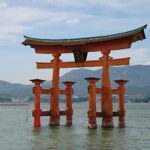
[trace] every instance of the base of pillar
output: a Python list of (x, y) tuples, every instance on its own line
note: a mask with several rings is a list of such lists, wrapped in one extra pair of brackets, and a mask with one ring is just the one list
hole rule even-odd
[(41, 124), (34, 124), (34, 128), (38, 128), (41, 127)]
[(41, 127), (41, 123), (40, 120), (36, 120), (35, 118), (34, 123), (34, 128), (38, 128)]
[(96, 122), (92, 122), (94, 123), (89, 123), (88, 126), (89, 129), (96, 129), (97, 127), (97, 126)]
[(121, 127), (125, 127), (125, 121), (119, 121), (118, 126)]
[(72, 124), (72, 120), (67, 120), (66, 123), (67, 126), (71, 126)]
[(114, 127), (114, 124), (112, 118), (102, 118), (102, 127), (110, 128)]
[(48, 125), (53, 126), (59, 126), (60, 124), (60, 118), (52, 118), (51, 116), (50, 120), (50, 124)]

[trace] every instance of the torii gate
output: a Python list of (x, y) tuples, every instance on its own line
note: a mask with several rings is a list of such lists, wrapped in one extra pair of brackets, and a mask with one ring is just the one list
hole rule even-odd
[[(36, 80), (31, 80), (35, 85), (33, 92), (35, 95), (35, 103), (33, 115), (34, 115), (34, 126), (39, 128), (40, 124), (40, 116), (50, 116), (50, 125), (59, 125), (60, 119), (60, 115), (66, 115), (68, 119), (67, 118), (67, 123), (70, 124), (72, 123), (72, 106), (71, 102), (72, 88), (73, 82), (65, 82), (66, 90), (60, 90), (59, 85), (59, 74), (60, 68), (93, 67), (98, 67), (102, 66), (101, 88), (96, 88), (95, 83), (99, 80), (96, 78), (85, 78), (89, 83), (89, 96), (90, 94), (89, 103), (89, 128), (96, 128), (96, 117), (102, 117), (102, 127), (113, 127), (113, 116), (119, 116), (119, 125), (124, 127), (125, 123), (124, 118), (125, 113), (124, 108), (124, 84), (128, 81), (122, 80), (118, 80), (115, 82), (119, 84), (119, 89), (112, 89), (109, 76), (109, 67), (112, 66), (129, 65), (129, 58), (114, 59), (109, 56), (110, 52), (114, 50), (119, 50), (123, 49), (130, 48), (132, 43), (146, 38), (144, 32), (147, 25), (142, 26), (142, 27), (126, 32), (105, 36), (90, 37), (86, 38), (66, 39), (43, 39), (33, 38), (25, 36), (25, 41), (21, 44), (29, 45), (34, 48), (36, 53), (41, 54), (52, 54), (53, 58), (50, 62), (37, 62), (37, 69), (44, 69), (53, 68), (52, 89), (41, 89), (40, 84), (45, 80), (34, 79)], [(40, 94), (51, 94), (50, 107), (50, 111), (44, 111), (46, 112), (40, 110)], [(59, 111), (59, 94), (66, 94), (67, 100), (66, 111)], [(88, 61), (86, 60), (88, 52), (97, 52), (97, 51), (102, 53), (103, 56), (98, 60), (94, 60)], [(63, 62), (59, 57), (64, 53), (74, 53), (75, 62)], [(112, 94), (119, 94), (119, 112), (113, 112), (112, 99)], [(101, 93), (101, 112), (96, 112), (96, 93)]]

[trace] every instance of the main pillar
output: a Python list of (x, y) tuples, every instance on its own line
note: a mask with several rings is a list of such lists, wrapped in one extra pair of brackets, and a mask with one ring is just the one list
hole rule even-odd
[(109, 55), (110, 51), (102, 51), (103, 57), (101, 59), (103, 60), (102, 69), (102, 79), (101, 84), (102, 88), (101, 99), (101, 103), (102, 119), (102, 127), (112, 127), (114, 126), (113, 121), (113, 113), (112, 96), (112, 92), (111, 85), (109, 77)]
[(53, 57), (54, 57), (52, 61), (53, 65), (53, 70), (52, 85), (52, 91), (50, 103), (50, 126), (56, 126), (60, 124), (60, 120), (59, 105), (59, 68), (60, 70), (59, 66), (60, 58), (59, 60), (60, 55), (59, 53), (55, 53), (54, 55), (53, 53)]
[(97, 128), (96, 117), (96, 82), (100, 79), (92, 77), (91, 77), (89, 78), (85, 78), (89, 83), (88, 89), (89, 97), (89, 103), (88, 118), (88, 128), (94, 129), (92, 128)]
[(72, 125), (72, 117), (73, 113), (72, 104), (72, 97), (73, 91), (72, 87), (75, 82), (67, 81), (66, 82), (62, 82), (66, 85), (66, 125)]
[(41, 126), (40, 117), (41, 112), (40, 105), (40, 91), (41, 89), (40, 84), (44, 82), (46, 80), (34, 79), (29, 81), (33, 81), (31, 82), (35, 84), (35, 85), (33, 89), (34, 97), (34, 109), (33, 113), (34, 119), (34, 127), (37, 128), (35, 127), (40, 127)]
[(119, 109), (118, 107), (119, 115), (118, 124), (120, 127), (124, 127), (125, 125), (125, 118), (124, 120), (125, 116), (125, 112), (124, 103), (125, 87), (125, 84), (129, 81), (125, 80), (115, 80), (115, 82), (120, 86), (118, 88), (119, 92), (119, 96), (118, 105)]

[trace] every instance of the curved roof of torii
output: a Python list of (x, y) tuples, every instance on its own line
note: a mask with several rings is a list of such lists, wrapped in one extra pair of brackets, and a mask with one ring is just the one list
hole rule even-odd
[[(132, 43), (137, 41), (142, 40), (146, 38), (145, 36), (144, 29), (148, 26), (146, 25), (145, 25), (141, 27), (133, 30), (116, 34), (109, 35), (103, 36), (99, 36), (82, 38), (64, 39), (44, 39), (34, 38), (26, 36), (24, 36), (25, 39), (22, 44), (27, 45), (29, 45), (34, 48), (37, 49), (37, 47), (45, 48), (49, 47), (48, 48), (50, 52), (52, 47), (54, 51), (55, 50), (58, 49), (60, 50), (65, 48), (66, 49), (65, 53), (70, 52), (75, 48), (84, 49), (87, 51), (94, 51), (92, 50), (90, 50), (93, 48), (95, 49), (99, 48), (104, 49), (110, 48), (110, 49), (114, 50), (128, 48), (130, 47)], [(48, 53), (41, 50), (40, 51), (36, 50), (37, 53)], [(90, 48), (90, 49), (86, 50), (87, 47), (87, 46), (92, 48)], [(110, 46), (114, 44), (116, 46), (112, 47)], [(118, 43), (119, 43), (123, 45), (121, 46), (120, 47)], [(97, 45), (95, 47), (90, 47), (93, 46), (93, 45)], [(117, 45), (118, 44), (118, 47)]]
[(88, 37), (84, 38), (80, 38), (66, 39), (44, 39), (34, 38), (26, 36), (24, 36), (25, 40), (22, 44), (27, 45), (59, 45), (63, 46), (74, 45), (78, 45), (82, 44), (81, 45), (90, 43), (95, 42), (93, 43), (97, 42), (101, 42), (111, 40), (118, 39), (130, 36), (135, 36), (141, 32), (143, 32), (143, 35), (143, 38), (141, 39), (135, 38), (133, 42), (135, 42), (135, 41), (144, 39), (145, 37), (144, 33), (143, 30), (144, 32), (144, 29), (148, 26), (146, 25), (145, 25), (141, 27), (133, 30), (121, 33), (109, 35), (103, 36)]

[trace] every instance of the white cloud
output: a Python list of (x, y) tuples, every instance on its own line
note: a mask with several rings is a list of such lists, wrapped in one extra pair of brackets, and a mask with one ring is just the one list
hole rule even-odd
[(126, 5), (125, 1), (119, 0), (89, 0), (90, 4), (98, 5), (98, 6), (107, 8), (116, 9), (122, 9), (126, 7)]
[[(25, 33), (30, 29), (31, 33), (35, 31), (40, 24), (43, 28), (49, 26), (52, 30), (56, 25), (63, 30), (62, 25), (67, 28), (67, 26), (72, 27), (74, 31), (78, 30), (78, 31), (83, 33), (88, 32), (91, 34), (91, 32), (99, 34), (109, 34), (122, 31), (122, 29), (125, 30), (131, 29), (137, 26), (137, 27), (149, 22), (149, 19), (144, 17), (139, 18), (137, 17), (128, 17), (128, 16), (121, 18), (116, 16), (112, 16), (113, 13), (107, 13), (105, 14), (101, 13), (101, 8), (104, 7), (106, 8), (103, 10), (110, 12), (109, 8), (110, 9), (120, 9), (124, 11), (124, 9), (129, 7), (131, 9), (136, 2), (137, 5), (133, 12), (139, 10), (140, 4), (145, 5), (142, 3), (148, 4), (148, 2), (143, 2), (139, 0), (134, 1), (134, 3), (129, 1), (115, 0), (76, 0), (35, 0), (31, 2), (27, 0), (25, 7), (21, 1), (19, 1), (19, 5), (9, 5), (10, 0), (6, 0), (8, 1), (8, 3), (4, 2), (0, 2), (0, 19), (1, 17), (0, 23), (1, 27), (0, 32), (0, 38), (6, 40), (7, 37), (12, 37), (20, 35)], [(86, 3), (86, 8), (89, 8), (94, 7), (88, 11), (83, 11)], [(98, 14), (94, 14), (95, 9), (93, 8), (97, 8), (100, 12)], [(38, 4), (38, 7), (34, 7), (33, 2)], [(76, 8), (72, 10), (66, 8), (70, 7)], [(40, 7), (43, 5), (48, 5), (45, 10), (45, 7)], [(54, 3), (56, 7), (59, 6), (54, 9), (53, 8)], [(61, 6), (62, 6), (67, 9), (62, 9)], [(128, 14), (128, 9), (125, 9), (125, 10)], [(28, 2), (31, 5), (27, 5)], [(146, 10), (142, 10), (143, 13)], [(90, 32), (88, 31), (90, 27)], [(83, 8), (82, 10), (82, 6), (84, 6)]]
[(112, 0), (114, 1), (110, 0), (37, 0), (41, 3), (49, 4), (51, 5), (64, 6), (68, 7), (69, 6), (80, 6), (89, 7), (89, 5), (98, 5), (103, 7), (106, 6), (104, 7), (117, 8), (122, 8), (127, 4), (124, 1), (120, 0)]
[(80, 21), (76, 15), (58, 12), (54, 12), (37, 8), (20, 6), (10, 6), (6, 3), (4, 3), (0, 2), (0, 10), (1, 8), (0, 14), (0, 18), (1, 18), (0, 22), (1, 26), (0, 31), (0, 39), (2, 40), (6, 40), (6, 38), (11, 39), (11, 36), (14, 37), (14, 35), (23, 34), (26, 30), (30, 29), (33, 25), (42, 24), (54, 24), (64, 22), (62, 23), (70, 24), (74, 24), (79, 22)]
[(44, 5), (49, 5), (47, 4), (51, 5), (55, 6), (53, 5), (57, 6), (61, 6), (70, 7), (74, 6), (74, 7), (82, 5), (84, 2), (84, 0), (38, 0), (38, 2)]
[(38, 19), (39, 14), (37, 10), (35, 9), (36, 10), (29, 8), (21, 7), (15, 6), (17, 7), (12, 7), (8, 5), (5, 3), (0, 3), (0, 10), (1, 8), (0, 14), (0, 18), (1, 18), (0, 22), (1, 26), (0, 31), (0, 38), (6, 40), (7, 37), (11, 38), (9, 37), (13, 36), (12, 37), (16, 34), (24, 32), (27, 28), (25, 24), (23, 23), (28, 23), (33, 20), (36, 19)]
[(6, 2), (0, 2), (0, 9), (6, 8), (8, 5)]
[[(150, 1), (136, 0), (132, 1), (126, 0), (127, 1), (121, 0), (33, 0), (36, 2), (40, 3), (42, 5), (47, 5), (51, 7), (53, 6), (55, 7), (59, 7), (61, 10), (61, 7), (67, 7), (65, 8), (71, 7), (72, 9), (72, 7), (76, 8), (78, 7), (82, 9), (83, 11), (86, 8), (91, 8), (91, 6), (96, 6), (92, 9), (94, 10), (95, 7), (103, 8), (104, 7), (106, 9), (120, 10), (127, 11), (128, 8), (134, 8), (133, 11), (138, 10), (139, 13), (139, 8), (144, 7), (142, 6), (147, 7), (149, 7)], [(144, 10), (143, 10), (141, 11), (146, 11)], [(77, 11), (79, 11), (78, 9)]]
[(148, 48), (144, 48), (140, 47), (142, 48), (131, 48), (123, 50), (117, 51), (113, 51), (111, 55), (111, 56), (115, 58), (120, 58), (129, 57), (131, 58), (130, 60), (130, 64), (133, 65), (141, 64), (146, 65), (150, 64), (149, 57), (150, 59), (150, 49)]
[(67, 20), (67, 22), (65, 23), (70, 24), (75, 24), (81, 21), (80, 20), (79, 18), (74, 18)]

